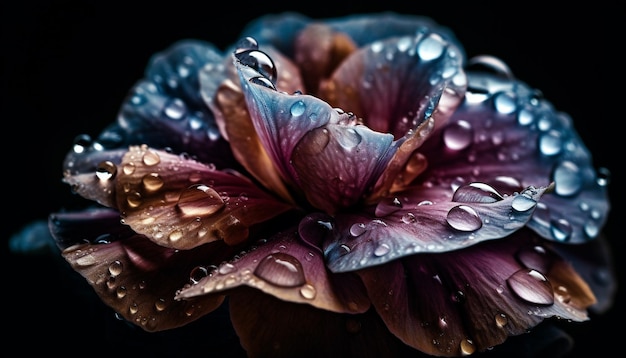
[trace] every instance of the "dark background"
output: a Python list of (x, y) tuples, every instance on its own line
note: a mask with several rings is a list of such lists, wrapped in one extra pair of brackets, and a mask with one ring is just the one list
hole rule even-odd
[[(610, 168), (612, 175), (610, 190), (613, 207), (605, 232), (610, 240), (619, 279), (624, 282), (624, 238), (618, 228), (624, 214), (622, 185), (626, 179), (623, 174), (625, 143), (621, 134), (624, 118), (624, 24), (626, 20), (623, 2), (594, 1), (583, 7), (550, 5), (546, 2), (465, 2), (461, 5), (445, 2), (400, 2), (384, 1), (384, 5), (360, 5), (340, 10), (325, 3), (310, 2), (304, 7), (279, 5), (268, 1), (249, 4), (229, 2), (196, 2), (180, 0), (168, 3), (124, 3), (84, 1), (3, 2), (2, 17), (2, 136), (3, 215), (2, 236), (4, 349), (16, 356), (39, 351), (49, 354), (104, 356), (129, 353), (135, 348), (146, 356), (179, 355), (196, 350), (221, 357), (234, 339), (227, 326), (210, 326), (215, 330), (200, 339), (184, 330), (176, 336), (176, 342), (163, 346), (160, 335), (147, 336), (132, 330), (115, 330), (121, 324), (93, 295), (84, 283), (54, 257), (7, 255), (8, 237), (32, 219), (42, 219), (72, 198), (68, 187), (61, 183), (61, 163), (75, 136), (82, 133), (96, 135), (115, 118), (127, 91), (141, 78), (149, 57), (180, 39), (193, 38), (208, 40), (223, 49), (234, 42), (244, 25), (259, 15), (294, 9), (312, 17), (336, 17), (358, 12), (395, 11), (429, 16), (453, 30), (470, 56), (487, 53), (502, 58), (518, 78), (538, 89), (560, 110), (570, 114), (580, 135), (593, 154), (594, 166)], [(606, 356), (623, 348), (624, 292), (622, 285), (618, 291), (614, 307), (607, 313), (588, 322), (566, 326), (576, 340), (576, 349), (570, 357)]]

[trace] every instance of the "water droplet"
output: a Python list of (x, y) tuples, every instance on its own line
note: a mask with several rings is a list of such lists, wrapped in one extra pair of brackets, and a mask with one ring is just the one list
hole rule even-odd
[(125, 286), (119, 286), (116, 290), (116, 296), (120, 299), (125, 297), (127, 293), (127, 290)]
[(519, 194), (514, 197), (511, 203), (511, 208), (518, 212), (524, 212), (529, 210), (533, 208), (537, 205), (537, 202), (533, 199), (523, 194)]
[(482, 222), (479, 216), (474, 209), (468, 206), (464, 205), (460, 205), (452, 208), (448, 213), (446, 218), (449, 225), (455, 229), (461, 231), (474, 231), (480, 229), (482, 226)]
[(367, 229), (365, 224), (363, 223), (354, 223), (350, 228), (350, 234), (355, 237), (362, 235)]
[(89, 135), (85, 134), (83, 134), (75, 137), (73, 143), (73, 149), (74, 153), (79, 154), (85, 152), (89, 147), (92, 143), (92, 139)]
[(587, 237), (591, 239), (595, 238), (599, 234), (600, 230), (599, 226), (594, 221), (588, 220), (584, 225), (584, 232)]
[(194, 184), (183, 191), (178, 199), (177, 206), (183, 214), (190, 216), (199, 216), (212, 215), (225, 206), (224, 202), (220, 195), (212, 188), (202, 184)]
[(208, 276), (208, 271), (206, 267), (201, 266), (197, 266), (191, 271), (190, 276), (190, 281), (194, 284), (198, 283), (203, 278)]
[(417, 220), (414, 214), (410, 212), (406, 212), (402, 217), (402, 222), (408, 224), (417, 222)]
[(376, 248), (374, 251), (374, 255), (378, 257), (384, 256), (385, 255), (389, 253), (390, 251), (391, 250), (389, 245), (385, 243), (380, 243)]
[(532, 304), (546, 305), (550, 305), (554, 303), (554, 293), (551, 285), (543, 274), (533, 269), (521, 269), (516, 272), (507, 279), (507, 283), (510, 289), (520, 298)]
[(275, 90), (277, 90), (275, 86), (270, 80), (266, 78), (261, 76), (256, 76), (258, 77), (253, 77), (248, 80), (252, 83), (263, 86), (270, 89)]
[(291, 105), (290, 110), (291, 115), (295, 117), (300, 116), (305, 112), (306, 106), (302, 100), (298, 100)]
[(557, 219), (550, 222), (550, 230), (552, 235), (555, 240), (563, 242), (568, 240), (572, 233), (572, 227), (570, 223), (565, 219)]
[(159, 155), (155, 152), (151, 150), (146, 150), (142, 158), (143, 163), (147, 166), (152, 166), (156, 165), (160, 163), (160, 159)]
[(254, 49), (245, 50), (235, 53), (235, 56), (240, 63), (255, 70), (265, 78), (267, 78), (272, 84), (276, 83), (277, 76), (277, 72), (276, 67), (274, 63), (270, 57), (265, 53), (261, 51)]
[(500, 113), (505, 114), (510, 114), (516, 111), (517, 108), (516, 103), (516, 98), (513, 93), (505, 92), (500, 92), (494, 96), (494, 106), (496, 110)]
[(136, 168), (137, 167), (133, 164), (135, 163), (125, 163), (123, 167), (123, 173), (127, 175), (129, 175), (133, 174)]
[(151, 173), (144, 175), (142, 179), (142, 183), (146, 191), (150, 192), (155, 191), (159, 189), (163, 186), (164, 183), (161, 177), (156, 173)]
[(293, 287), (300, 286), (306, 283), (302, 266), (300, 262), (294, 257), (286, 253), (278, 252), (267, 256), (260, 262), (254, 272), (255, 275), (272, 284), (283, 287)]
[(428, 61), (436, 59), (440, 57), (443, 53), (445, 48), (442, 40), (440, 36), (435, 34), (430, 34), (420, 41), (417, 46), (417, 53), (422, 60)]
[(452, 201), (456, 202), (473, 203), (491, 203), (503, 200), (503, 198), (496, 190), (496, 189), (487, 184), (478, 182), (474, 182), (464, 186), (459, 187), (454, 193)]
[(508, 324), (508, 319), (506, 315), (501, 313), (502, 314), (498, 314), (495, 316), (495, 320), (497, 327), (502, 328)]
[(183, 238), (184, 235), (182, 231), (180, 230), (175, 230), (171, 232), (170, 233), (168, 236), (169, 241), (172, 242), (176, 242)]
[(551, 265), (550, 256), (549, 258), (548, 253), (544, 247), (537, 245), (522, 247), (516, 254), (517, 260), (524, 266), (529, 269), (533, 269), (540, 272), (548, 272)]
[(217, 272), (221, 275), (226, 275), (231, 273), (237, 270), (236, 266), (230, 263), (223, 263), (222, 266), (221, 264), (217, 270)]
[(248, 37), (241, 38), (237, 43), (235, 49), (235, 54), (248, 50), (257, 50), (258, 48), (258, 42), (252, 37)]
[(563, 142), (561, 133), (555, 130), (551, 130), (542, 134), (539, 139), (539, 149), (543, 155), (549, 156), (553, 156), (558, 154), (562, 151)]
[(301, 296), (307, 299), (311, 300), (315, 298), (316, 294), (316, 290), (314, 286), (310, 284), (305, 284), (305, 285), (301, 287), (299, 293), (300, 291)]
[(474, 353), (476, 349), (472, 341), (472, 340), (467, 339), (463, 339), (460, 343), (461, 354), (465, 356), (470, 355)]
[(97, 165), (96, 170), (96, 176), (102, 181), (106, 181), (113, 178), (117, 172), (117, 168), (115, 164), (110, 161), (102, 161)]
[(611, 175), (610, 170), (607, 168), (602, 167), (603, 168), (598, 168), (596, 181), (599, 186), (606, 186), (610, 183), (610, 179)]
[(187, 113), (187, 108), (185, 104), (182, 100), (178, 98), (174, 98), (164, 105), (163, 111), (164, 115), (171, 119), (175, 120), (179, 120), (183, 118)]
[(554, 168), (553, 175), (553, 179), (555, 183), (555, 193), (562, 196), (569, 196), (574, 195), (580, 191), (583, 183), (579, 168), (576, 164), (570, 161), (563, 161)]
[(123, 270), (123, 265), (121, 261), (117, 260), (116, 260), (109, 265), (108, 270), (112, 277), (113, 276), (118, 276)]
[(459, 120), (459, 121), (452, 123), (445, 128), (443, 132), (443, 139), (444, 143), (449, 149), (454, 150), (461, 150), (465, 149), (472, 143), (473, 137), (473, 130), (471, 126), (468, 122), (463, 120)]
[(158, 299), (155, 303), (155, 309), (160, 312), (161, 311), (163, 311), (166, 307), (167, 306), (165, 300), (161, 298), (162, 299)]

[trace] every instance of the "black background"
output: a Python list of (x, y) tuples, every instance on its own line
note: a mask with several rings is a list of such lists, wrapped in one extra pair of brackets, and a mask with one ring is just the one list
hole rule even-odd
[[(120, 322), (94, 298), (83, 282), (52, 257), (7, 256), (7, 238), (30, 220), (46, 218), (48, 213), (59, 209), (71, 195), (67, 186), (61, 183), (61, 163), (75, 136), (82, 133), (97, 135), (105, 125), (115, 120), (119, 106), (133, 84), (141, 78), (149, 57), (180, 39), (193, 38), (208, 40), (222, 49), (234, 42), (244, 25), (259, 15), (294, 10), (312, 17), (336, 17), (358, 12), (395, 11), (429, 16), (454, 31), (469, 55), (490, 54), (502, 58), (518, 78), (538, 89), (560, 110), (570, 114), (580, 135), (593, 154), (594, 166), (610, 168), (612, 175), (610, 190), (613, 207), (606, 230), (615, 258), (618, 277), (624, 281), (624, 237), (618, 230), (623, 214), (624, 150), (622, 123), (625, 119), (623, 34), (626, 20), (623, 2), (594, 1), (581, 6), (557, 6), (542, 2), (465, 2), (461, 5), (447, 2), (408, 2), (345, 6), (341, 9), (319, 2), (289, 6), (272, 2), (236, 3), (179, 1), (169, 2), (124, 3), (85, 1), (4, 2), (2, 6), (2, 57), (3, 61), (2, 130), (3, 221), (2, 230), (4, 331), (2, 340), (5, 351), (17, 356), (39, 351), (49, 354), (104, 356), (129, 353), (135, 348), (146, 356), (177, 355), (196, 351), (223, 357), (227, 346), (233, 342), (232, 332), (218, 325), (202, 339), (182, 332), (177, 337), (177, 342), (164, 346), (159, 335), (148, 337), (133, 330), (111, 333)], [(623, 348), (624, 290), (620, 285), (614, 308), (588, 322), (568, 326), (576, 341), (576, 349), (570, 357), (606, 356)]]

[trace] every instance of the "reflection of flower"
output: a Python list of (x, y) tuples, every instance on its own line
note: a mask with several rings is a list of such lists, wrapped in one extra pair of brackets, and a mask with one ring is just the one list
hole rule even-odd
[(452, 33), (427, 19), (384, 14), (315, 22), (295, 15), (261, 18), (242, 33), (244, 39), (223, 54), (209, 43), (184, 41), (154, 57), (123, 105), (117, 122), (104, 130), (98, 138), (80, 137), (66, 158), (64, 179), (79, 194), (100, 204), (82, 211), (52, 214), (49, 226), (66, 260), (86, 278), (103, 300), (123, 317), (148, 331), (173, 329), (193, 321), (216, 309), (228, 295), (231, 317), (242, 344), (251, 356), (290, 356), (304, 352), (324, 356), (381, 355), (411, 347), (431, 355), (456, 356), (487, 350), (553, 316), (574, 321), (587, 320), (587, 308), (602, 310), (609, 304), (612, 288), (609, 277), (596, 274), (606, 269), (599, 234), (607, 216), (606, 173), (592, 169), (590, 156), (565, 114), (556, 111), (538, 92), (516, 80), (503, 62), (485, 55), (468, 61)]

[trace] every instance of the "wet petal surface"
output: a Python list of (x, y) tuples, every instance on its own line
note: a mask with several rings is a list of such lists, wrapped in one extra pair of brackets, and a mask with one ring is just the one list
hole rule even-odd
[(504, 239), (480, 244), (458, 251), (434, 255), (428, 254), (414, 255), (382, 265), (358, 271), (367, 287), (374, 306), (392, 332), (408, 344), (426, 353), (441, 356), (461, 356), (483, 351), (503, 342), (508, 336), (522, 334), (545, 319), (553, 316), (574, 321), (583, 321), (588, 319), (585, 308), (595, 302), (594, 295), (585, 283), (567, 263), (548, 247), (536, 241), (536, 235), (527, 229)]
[(116, 181), (117, 193), (117, 201), (125, 223), (138, 233), (142, 233), (161, 246), (183, 249), (190, 249), (211, 241), (223, 240), (230, 245), (240, 244), (247, 239), (252, 226), (269, 220), (295, 208), (280, 201), (257, 186), (253, 182), (234, 171), (221, 171), (185, 157), (151, 149), (145, 146), (131, 147), (121, 163), (121, 172)]

